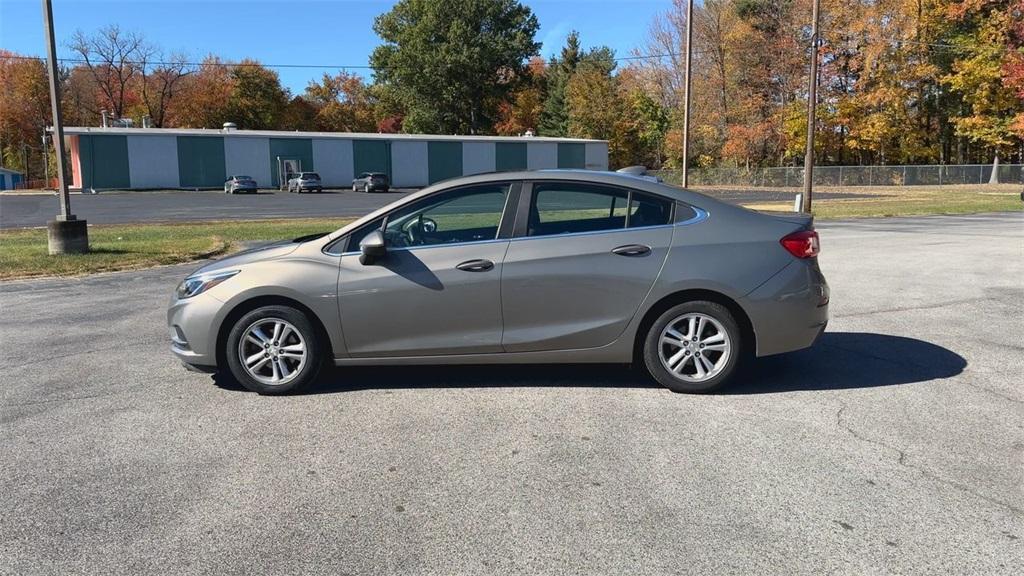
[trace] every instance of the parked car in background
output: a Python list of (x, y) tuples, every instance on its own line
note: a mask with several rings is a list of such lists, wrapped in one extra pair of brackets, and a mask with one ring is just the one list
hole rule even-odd
[(319, 174), (314, 172), (302, 172), (288, 180), (287, 188), (289, 192), (294, 192), (299, 193), (311, 191), (322, 192), (322, 186)]
[(258, 187), (256, 181), (249, 176), (245, 175), (235, 175), (230, 177), (225, 181), (224, 188), (225, 193), (233, 194), (238, 193), (258, 193)]
[(389, 191), (389, 181), (388, 177), (385, 173), (377, 172), (365, 172), (360, 174), (357, 178), (353, 180), (352, 187), (352, 191), (374, 192), (376, 191), (385, 192)]
[(632, 363), (642, 367), (658, 382), (677, 392), (710, 392), (727, 382), (741, 359), (799, 350), (813, 345), (828, 322), (829, 289), (818, 265), (819, 239), (810, 214), (761, 214), (698, 193), (626, 175), (588, 171), (559, 170), (484, 174), (445, 181), (388, 205), (332, 233), (308, 236), (233, 255), (202, 267), (179, 284), (167, 314), (173, 353), (185, 364), (201, 370), (227, 372), (248, 389), (268, 394), (292, 391), (313, 382), (322, 365), (561, 363)]

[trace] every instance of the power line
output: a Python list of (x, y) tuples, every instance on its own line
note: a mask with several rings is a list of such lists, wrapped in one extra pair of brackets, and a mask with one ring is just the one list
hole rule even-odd
[[(292, 63), (270, 64), (255, 62), (240, 62), (236, 63), (216, 61), (196, 62), (124, 60), (117, 63), (134, 66), (175, 66), (202, 67), (206, 66), (230, 68), (243, 67), (261, 67), (275, 69), (337, 69), (342, 70), (351, 69), (370, 70), (374, 68), (369, 65), (305, 64)], [(893, 38), (885, 38), (874, 41), (895, 45), (906, 44), (948, 49), (954, 51), (967, 52), (965, 48), (958, 45)], [(623, 62), (659, 59), (684, 56), (685, 52), (670, 51), (656, 54), (638, 54), (613, 58), (614, 62)], [(46, 61), (45, 57), (8, 54), (0, 57), (0, 59), (31, 60)], [(63, 57), (57, 58), (58, 62), (69, 64), (89, 64), (84, 58)], [(837, 35), (849, 39), (859, 39), (858, 35), (845, 31), (832, 31)], [(757, 50), (757, 47), (751, 46), (744, 48), (731, 48), (725, 51), (732, 53)], [(716, 49), (695, 49), (693, 55), (704, 55), (716, 53)]]
[[(290, 68), (323, 69), (373, 69), (368, 65), (328, 65), (306, 64), (266, 64), (258, 62), (240, 62), (236, 63), (215, 61), (197, 62), (122, 60), (118, 60), (118, 64), (137, 66), (146, 66), (153, 65), (168, 66), (175, 65), (200, 67), (205, 66), (215, 66), (232, 68), (239, 67)], [(36, 56), (14, 55), (3, 55), (0, 59), (34, 60), (45, 61), (46, 57)], [(83, 64), (89, 63), (83, 58), (65, 58), (57, 58), (57, 62)], [(92, 62), (96, 64), (102, 63)]]

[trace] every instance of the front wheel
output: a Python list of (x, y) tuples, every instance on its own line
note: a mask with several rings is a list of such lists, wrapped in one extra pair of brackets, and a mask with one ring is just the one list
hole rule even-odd
[(324, 360), (323, 345), (310, 319), (300, 311), (290, 307), (277, 305), (258, 308), (242, 316), (234, 325), (227, 339), (225, 354), (229, 370), (236, 380), (247, 389), (262, 394), (283, 394), (299, 390), (316, 379)]
[(741, 332), (737, 323), (728, 309), (717, 303), (706, 301), (692, 301), (675, 306), (661, 314), (651, 327), (646, 337), (643, 352), (644, 362), (649, 373), (661, 384), (676, 392), (701, 393), (713, 391), (726, 383), (734, 371), (740, 358), (743, 344)]

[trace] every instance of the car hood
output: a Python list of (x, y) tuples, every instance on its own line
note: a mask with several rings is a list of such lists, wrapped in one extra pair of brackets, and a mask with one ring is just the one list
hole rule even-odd
[(283, 257), (293, 252), (301, 244), (291, 240), (284, 240), (247, 249), (207, 264), (195, 271), (192, 275), (234, 268), (238, 266), (257, 261), (268, 260)]

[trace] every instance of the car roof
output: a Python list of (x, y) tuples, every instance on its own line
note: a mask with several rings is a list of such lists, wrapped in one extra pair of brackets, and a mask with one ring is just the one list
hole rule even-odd
[(435, 183), (417, 192), (405, 196), (362, 217), (328, 235), (331, 242), (353, 229), (401, 206), (437, 192), (459, 186), (495, 182), (522, 181), (569, 181), (627, 187), (684, 202), (707, 211), (715, 210), (725, 212), (743, 211), (744, 209), (700, 193), (658, 182), (639, 176), (615, 172), (578, 169), (552, 169), (548, 170), (492, 172), (454, 178)]

